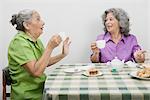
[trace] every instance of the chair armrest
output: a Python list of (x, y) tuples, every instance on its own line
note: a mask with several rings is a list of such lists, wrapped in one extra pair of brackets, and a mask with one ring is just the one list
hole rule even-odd
[(6, 80), (6, 85), (11, 85), (12, 80), (11, 79), (9, 72), (9, 68), (7, 67), (6, 67), (2, 70), (3, 72), (4, 77)]

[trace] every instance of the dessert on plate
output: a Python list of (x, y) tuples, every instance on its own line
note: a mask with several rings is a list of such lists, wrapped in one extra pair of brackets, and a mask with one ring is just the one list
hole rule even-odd
[(137, 72), (137, 76), (141, 77), (142, 78), (150, 78), (150, 68), (146, 68), (142, 69)]
[(87, 70), (87, 74), (91, 76), (95, 76), (99, 74), (101, 72), (97, 69), (95, 68), (91, 68)]

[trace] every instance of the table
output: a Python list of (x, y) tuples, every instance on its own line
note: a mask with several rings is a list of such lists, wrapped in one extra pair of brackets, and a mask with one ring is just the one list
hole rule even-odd
[(74, 73), (72, 74), (64, 72), (64, 69), (72, 67), (79, 67), (86, 66), (86, 64), (82, 64), (78, 65), (74, 64), (68, 64), (64, 65), (61, 65), (59, 66), (50, 73), (48, 74), (47, 79), (45, 83), (45, 87), (43, 95), (43, 99), (46, 100), (150, 100), (150, 81), (133, 78), (128, 74), (133, 71), (139, 70), (138, 68), (134, 67), (128, 67), (122, 68), (122, 71), (115, 73), (110, 71), (110, 69), (104, 64), (96, 64), (95, 66), (102, 71), (103, 75), (102, 76), (92, 77), (88, 77), (81, 74), (84, 72)]

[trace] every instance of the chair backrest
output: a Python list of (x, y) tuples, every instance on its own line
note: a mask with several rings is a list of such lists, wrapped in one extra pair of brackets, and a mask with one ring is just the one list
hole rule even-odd
[(2, 72), (3, 76), (3, 84), (2, 82), (3, 86), (3, 100), (6, 100), (7, 97), (10, 97), (10, 93), (7, 93), (6, 91), (6, 87), (7, 85), (11, 85), (11, 80), (8, 67), (7, 67), (2, 70), (3, 74)]

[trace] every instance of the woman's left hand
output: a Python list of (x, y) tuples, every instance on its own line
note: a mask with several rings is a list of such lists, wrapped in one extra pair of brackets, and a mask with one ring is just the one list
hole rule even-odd
[(145, 53), (144, 55), (145, 51), (141, 50), (138, 50), (134, 52), (134, 57), (136, 61), (136, 62), (141, 63), (143, 63), (145, 59)]
[(63, 42), (62, 54), (66, 56), (66, 54), (67, 56), (69, 52), (69, 48), (71, 41), (69, 41), (69, 37), (67, 37)]

